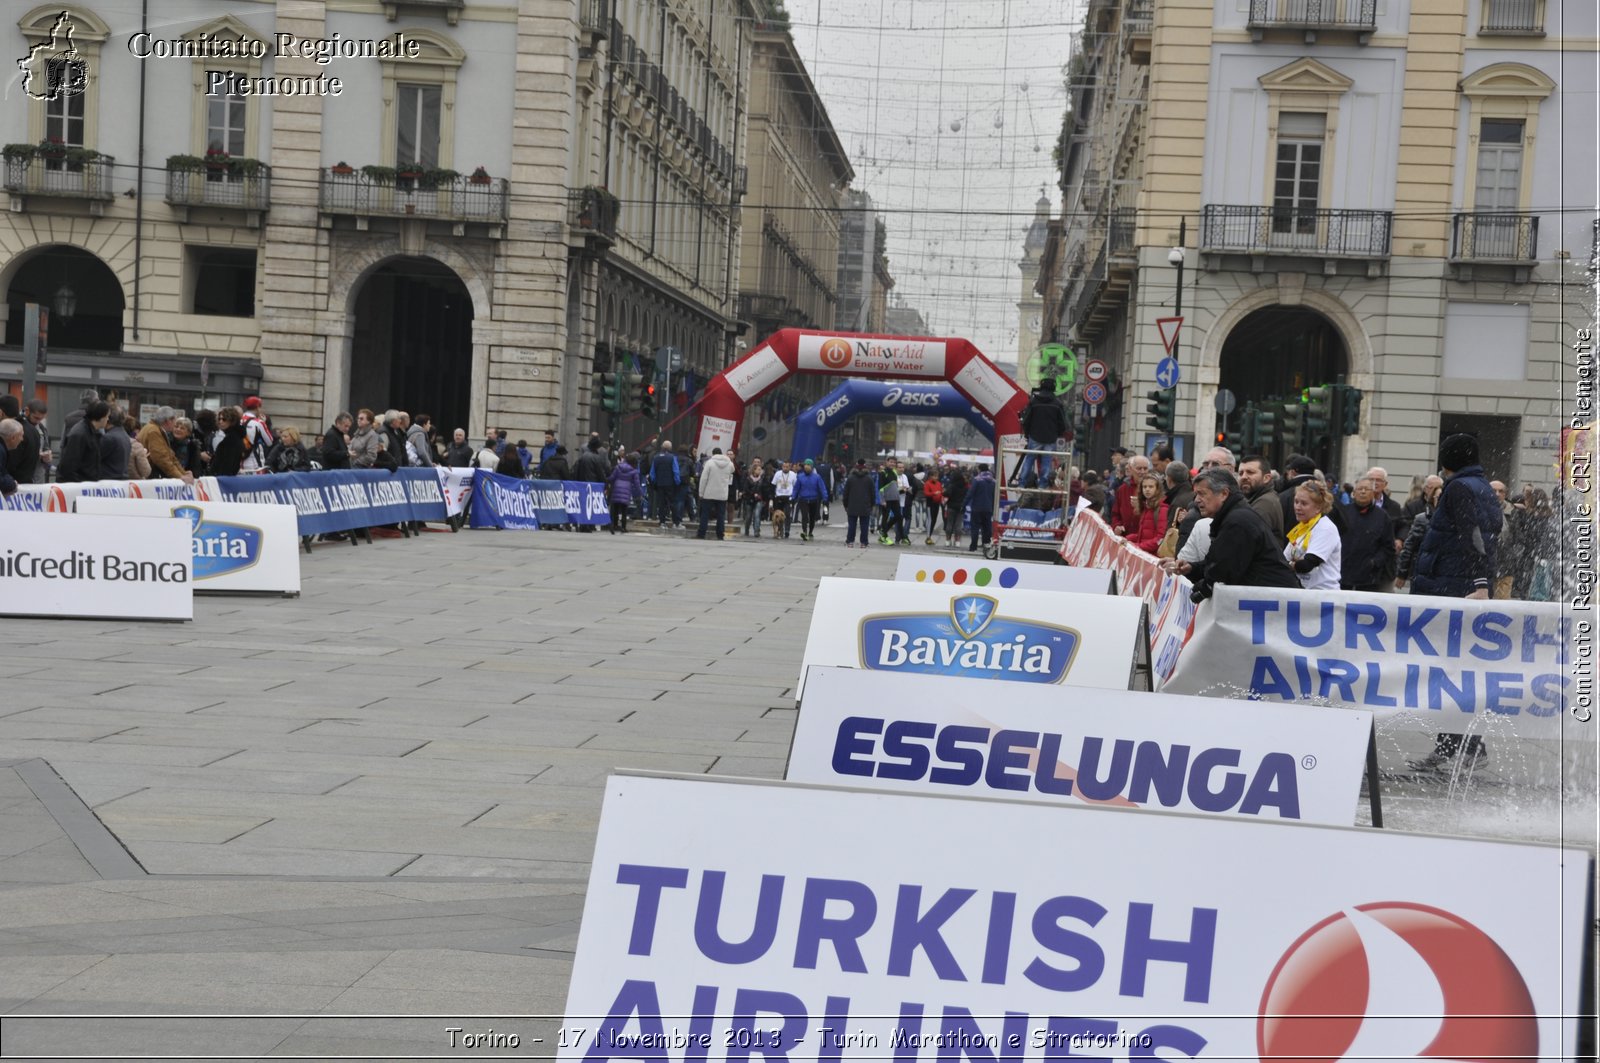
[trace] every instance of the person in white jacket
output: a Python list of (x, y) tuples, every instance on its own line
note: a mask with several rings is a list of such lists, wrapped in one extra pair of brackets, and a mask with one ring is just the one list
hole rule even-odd
[(699, 483), (700, 513), (697, 538), (703, 539), (707, 537), (708, 524), (713, 512), (715, 516), (716, 538), (721, 542), (724, 538), (727, 502), (734, 473), (734, 464), (719, 448), (715, 448), (711, 456), (703, 463)]

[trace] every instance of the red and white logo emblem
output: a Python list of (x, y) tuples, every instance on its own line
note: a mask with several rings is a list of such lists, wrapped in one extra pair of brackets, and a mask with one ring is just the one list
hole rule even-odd
[(850, 363), (852, 355), (850, 343), (842, 339), (834, 338), (823, 342), (819, 351), (819, 358), (824, 366), (831, 369), (841, 369)]
[(1414, 903), (1377, 901), (1340, 912), (1311, 927), (1289, 947), (1270, 976), (1260, 1004), (1257, 1032), (1258, 1053), (1263, 1063), (1292, 1060), (1298, 1063), (1333, 1063), (1345, 1059), (1442, 1059), (1472, 1063), (1539, 1058), (1537, 1016), (1525, 980), (1500, 946), (1479, 928), (1450, 912)]

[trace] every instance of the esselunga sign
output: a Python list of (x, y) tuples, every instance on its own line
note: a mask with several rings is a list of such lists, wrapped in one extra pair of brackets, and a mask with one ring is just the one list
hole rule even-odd
[(799, 694), (804, 694), (805, 668), (821, 664), (912, 674), (971, 677), (1033, 683), (1128, 689), (1148, 662), (1142, 601), (1110, 596), (1002, 589), (992, 586), (982, 591), (926, 584), (825, 578), (820, 582), (805, 651)]
[(182, 520), (189, 531), (195, 591), (241, 591), (292, 594), (300, 593), (300, 561), (296, 507), (284, 504), (168, 501), (79, 497), (75, 503), (77, 512)]
[(1353, 823), (1372, 720), (1371, 712), (1111, 690), (1075, 691), (1070, 700), (1046, 686), (1019, 687), (996, 699), (991, 684), (966, 678), (891, 675), (857, 669), (811, 668), (784, 778), (793, 781), (959, 796), (1181, 811), (1345, 825)]
[(748, 1061), (753, 1058), (805, 1060), (1118, 1060), (1567, 1059), (1575, 1051), (1593, 860), (1583, 850), (1206, 816), (965, 799), (687, 776), (616, 775), (608, 781), (559, 1045), (560, 1060)]

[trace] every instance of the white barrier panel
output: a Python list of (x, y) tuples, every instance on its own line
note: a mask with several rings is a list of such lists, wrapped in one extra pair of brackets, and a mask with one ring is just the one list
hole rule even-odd
[(191, 531), (192, 574), (195, 591), (235, 591), (300, 594), (300, 556), (296, 514), (293, 506), (243, 503), (163, 501), (80, 497), (76, 502), (77, 512), (184, 520)]
[(118, 516), (0, 512), (0, 615), (96, 618), (191, 620), (193, 615), (189, 529), (180, 522)]
[(609, 779), (572, 973), (560, 1060), (901, 1060), (1226, 1059), (1241, 1060), (1566, 1059), (1576, 1046), (1578, 1012), (1591, 858), (1584, 851), (1346, 828), (942, 798), (764, 782), (622, 775)]
[(9, 510), (29, 512), (72, 512), (75, 500), (81, 497), (192, 500), (202, 497), (196, 486), (180, 480), (145, 480), (141, 481), (104, 481), (21, 485), (13, 495), (0, 497), (0, 511)]
[(784, 777), (790, 781), (947, 795), (1186, 811), (1340, 825), (1354, 823), (1372, 716), (1361, 710), (1282, 706), (1126, 691), (1016, 687), (1000, 698), (981, 680), (949, 677), (891, 676), (880, 672), (825, 667), (811, 670)]
[(1194, 632), (1163, 692), (1241, 696), (1245, 687), (1262, 698), (1284, 701), (1315, 698), (1371, 709), (1382, 727), (1428, 732), (1468, 730), (1479, 715), (1522, 738), (1558, 739), (1570, 711), (1592, 706), (1593, 695), (1575, 687), (1573, 665), (1579, 620), (1563, 616), (1564, 604), (1331, 591), (1303, 591), (1218, 585), (1210, 603), (1199, 613)]
[(967, 560), (957, 557), (932, 554), (901, 554), (898, 559), (895, 581), (939, 584), (983, 591), (990, 588), (1061, 591), (1089, 594), (1111, 594), (1114, 574), (1108, 569), (1077, 568), (1040, 562)]
[(951, 675), (1032, 683), (1122, 689), (1136, 682), (1146, 687), (1149, 679), (1143, 603), (1132, 598), (993, 588), (980, 590), (924, 584), (833, 578), (820, 580), (796, 698), (803, 696), (808, 667), (828, 665), (910, 674)]

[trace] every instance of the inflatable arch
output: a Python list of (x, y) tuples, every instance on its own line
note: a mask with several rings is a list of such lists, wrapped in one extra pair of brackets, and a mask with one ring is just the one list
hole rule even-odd
[(870, 414), (898, 416), (961, 417), (992, 440), (994, 430), (991, 420), (949, 384), (904, 384), (865, 380), (848, 380), (797, 416), (791, 460), (797, 462), (822, 456), (827, 434), (835, 427), (859, 415)]
[(717, 447), (730, 452), (737, 444), (746, 406), (782, 383), (789, 375), (800, 372), (879, 380), (943, 380), (993, 422), (998, 444), (1011, 447), (1021, 446), (1020, 416), (1029, 396), (969, 342), (960, 338), (912, 337), (782, 329), (770, 335), (750, 353), (712, 379), (702, 400), (697, 448), (703, 454)]

